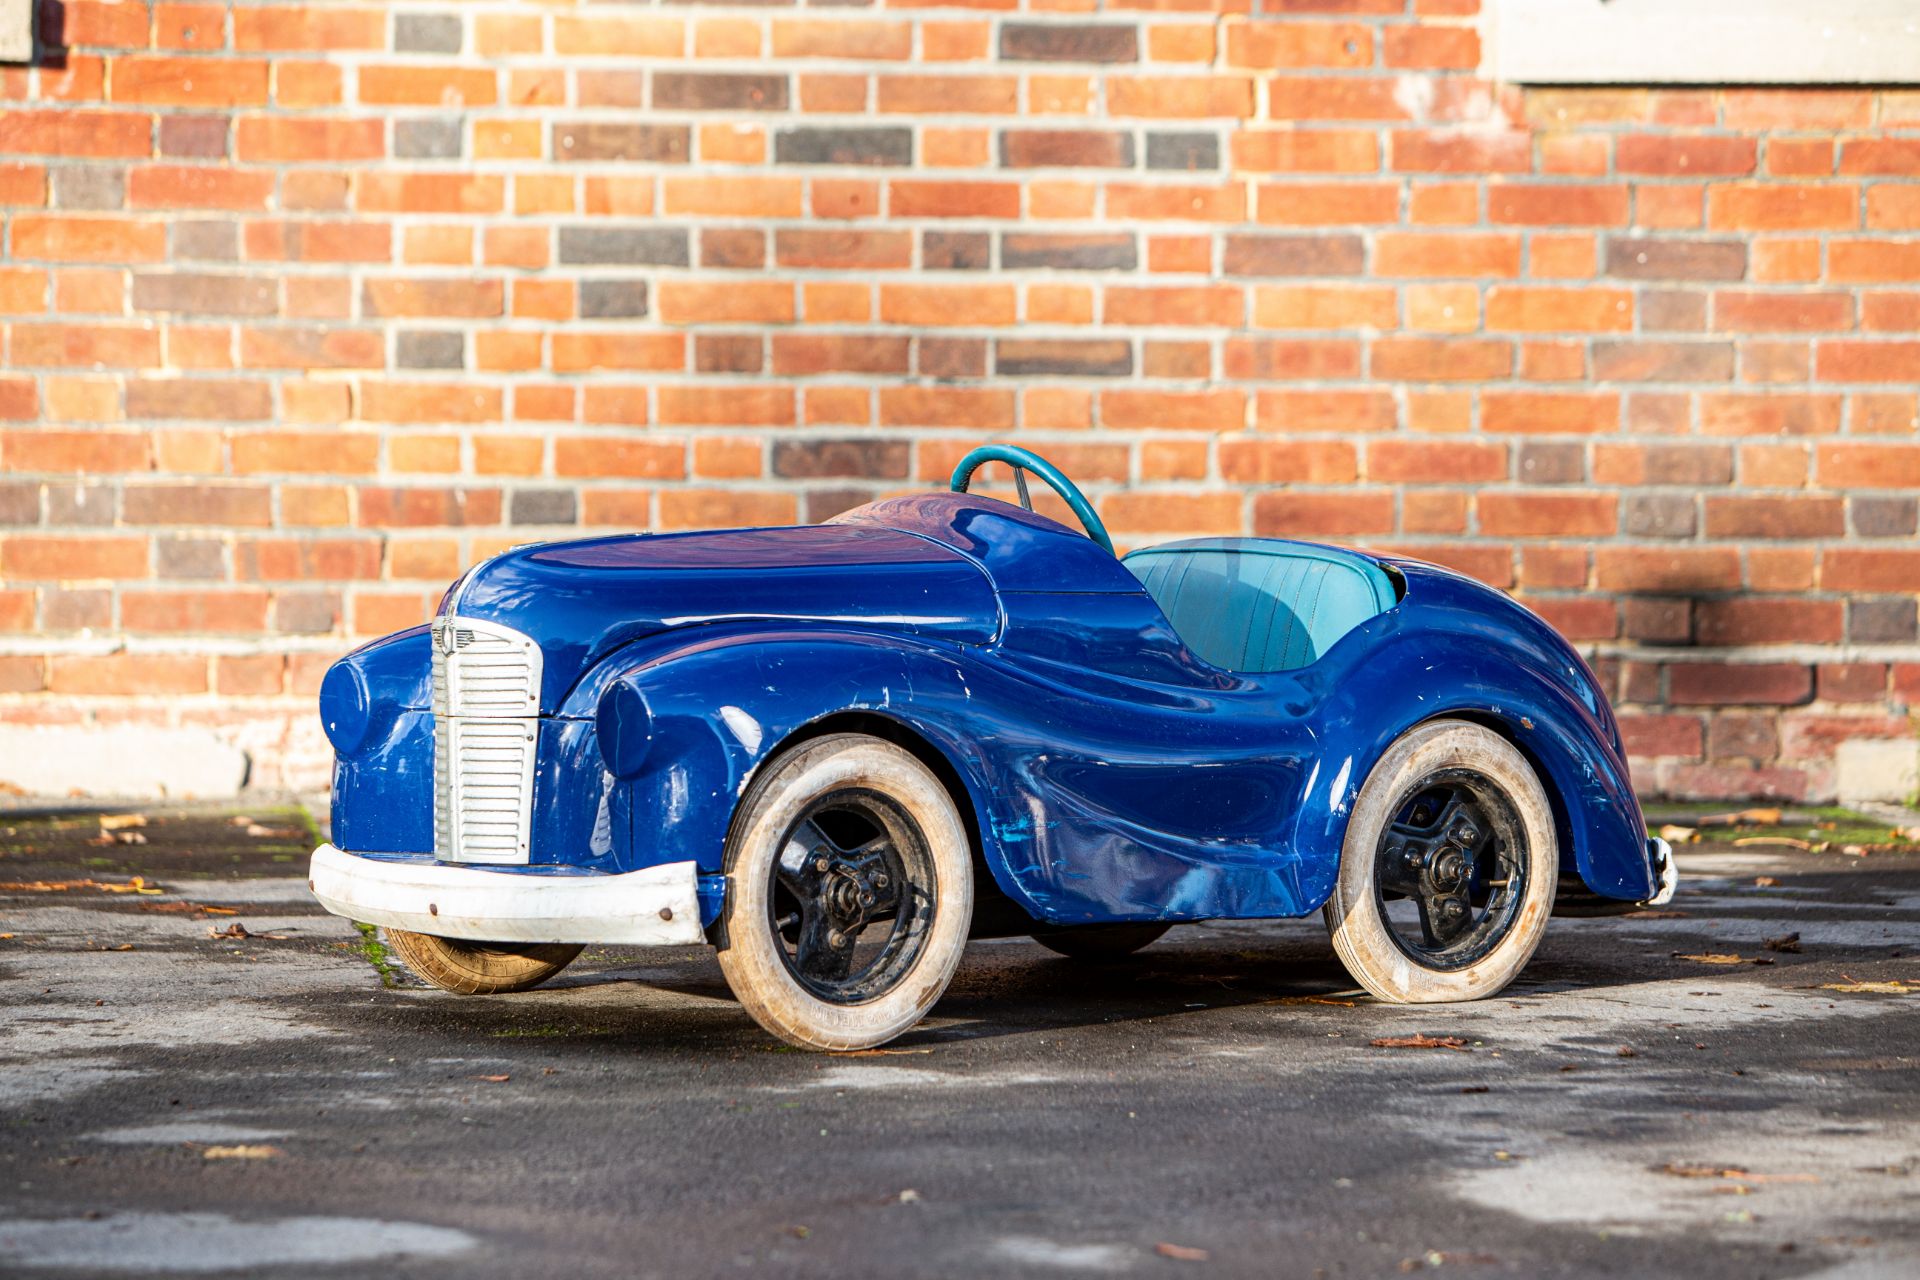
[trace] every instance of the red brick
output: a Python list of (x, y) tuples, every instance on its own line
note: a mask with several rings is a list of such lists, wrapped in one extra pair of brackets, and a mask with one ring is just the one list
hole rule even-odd
[(1348, 490), (1340, 493), (1280, 492), (1255, 495), (1252, 523), (1257, 536), (1282, 537), (1348, 537), (1392, 532), (1394, 517), (1393, 494), (1389, 491)]
[(1491, 442), (1396, 439), (1372, 440), (1367, 447), (1367, 475), (1370, 480), (1391, 483), (1481, 483), (1506, 479), (1508, 471), (1508, 453), (1505, 444)]
[(1835, 442), (1819, 444), (1816, 455), (1819, 479), (1823, 486), (1834, 489), (1881, 488), (1920, 490), (1920, 443), (1887, 443)]
[(1536, 185), (1532, 184), (1492, 183), (1488, 192), (1488, 215), (1492, 223), (1534, 226), (1626, 226), (1628, 219), (1628, 191), (1624, 185), (1590, 186), (1567, 184)]
[(1826, 590), (1849, 592), (1911, 593), (1920, 581), (1920, 550), (1835, 547), (1826, 551), (1822, 559), (1820, 581)]
[(1675, 714), (1624, 714), (1619, 717), (1622, 740), (1630, 757), (1676, 757), (1696, 759), (1703, 755), (1704, 739), (1702, 722), (1698, 716)]
[(1849, 329), (1852, 323), (1853, 304), (1851, 295), (1843, 293), (1795, 293), (1721, 290), (1713, 295), (1713, 324), (1715, 328), (1739, 332), (1825, 331)]
[(1615, 164), (1619, 173), (1668, 177), (1737, 177), (1753, 173), (1756, 166), (1757, 143), (1751, 138), (1714, 136), (1664, 135), (1630, 135), (1618, 139), (1615, 145)]
[[(152, 117), (142, 114), (90, 111), (43, 111), (12, 109), (0, 112), (0, 153), (73, 157), (132, 158), (148, 156), (151, 146)], [(121, 0), (126, 8), (143, 8), (126, 0)]]
[(1488, 290), (1486, 298), (1486, 329), (1524, 332), (1579, 332), (1626, 331), (1632, 327), (1633, 301), (1630, 291), (1618, 289), (1496, 286)]
[(1920, 380), (1920, 341), (1896, 342), (1835, 341), (1820, 342), (1816, 357), (1816, 372), (1823, 381), (1846, 382), (1888, 382), (1911, 383)]
[(1851, 663), (1821, 663), (1816, 668), (1818, 698), (1823, 701), (1858, 703), (1882, 701), (1887, 696), (1889, 669), (1886, 663), (1855, 662)]
[(1809, 230), (1846, 230), (1859, 226), (1859, 189), (1852, 185), (1807, 185), (1776, 183), (1715, 185), (1707, 191), (1707, 226), (1714, 230), (1763, 231)]
[(1375, 378), (1409, 381), (1463, 380), (1478, 381), (1509, 376), (1513, 362), (1512, 344), (1502, 341), (1471, 339), (1382, 338), (1374, 340), (1371, 350), (1371, 372)]
[(177, 695), (207, 692), (208, 686), (208, 659), (194, 655), (123, 652), (100, 656), (56, 655), (49, 659), (49, 687), (52, 692), (86, 696)]
[(1603, 591), (1669, 593), (1729, 592), (1742, 585), (1739, 552), (1729, 548), (1651, 548), (1602, 546), (1595, 550), (1595, 583)]
[(225, 107), (266, 104), (268, 96), (268, 63), (259, 60), (136, 56), (116, 58), (112, 69), (110, 97), (115, 102), (170, 106)]

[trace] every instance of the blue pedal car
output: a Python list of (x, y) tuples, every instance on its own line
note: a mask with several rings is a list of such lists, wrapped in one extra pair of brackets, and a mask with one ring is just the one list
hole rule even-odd
[[(1646, 835), (1610, 707), (1587, 666), (1550, 627), (1497, 591), (1420, 563), (1289, 541), (1227, 537), (1144, 547), (1119, 560), (1093, 507), (1063, 474), (1031, 451), (993, 444), (969, 454), (946, 492), (875, 501), (820, 526), (606, 537), (518, 548), (479, 564), (449, 589), (434, 621), (364, 646), (328, 671), (319, 707), (336, 754), (332, 843), (313, 853), (310, 884), (329, 911), (382, 926), (417, 975), (459, 993), (519, 991), (553, 976), (587, 944), (714, 945), (731, 989), (767, 1031), (809, 1049), (846, 1050), (882, 1044), (916, 1024), (945, 990), (969, 937), (1027, 935), (1072, 958), (1116, 957), (1141, 948), (1178, 922), (1324, 914), (1337, 952), (1358, 983), (1387, 1002), (1465, 1001), (1499, 992), (1529, 960), (1553, 911), (1595, 913), (1666, 901), (1676, 881), (1669, 849)], [(966, 492), (976, 468), (990, 460), (1014, 466), (1022, 506)], [(1030, 510), (1026, 474), (1050, 484), (1084, 525), (1084, 535)]]

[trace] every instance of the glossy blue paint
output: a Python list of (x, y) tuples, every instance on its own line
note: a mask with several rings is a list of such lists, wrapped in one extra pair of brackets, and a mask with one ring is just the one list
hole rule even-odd
[[(1104, 523), (1091, 503), (1074, 483), (1050, 461), (1023, 447), (1001, 444), (987, 444), (971, 450), (957, 465), (951, 477), (949, 487), (951, 492), (965, 494), (968, 490), (972, 477), (979, 467), (989, 462), (998, 461), (1018, 471), (1026, 471), (1038, 476), (1062, 498), (1085, 529), (1088, 536), (1110, 554), (1115, 554), (1112, 540)], [(1030, 509), (1024, 478), (1015, 477), (1021, 488), (1022, 505)]]
[[(562, 866), (618, 871), (689, 859), (702, 869), (703, 906), (717, 890), (728, 826), (753, 773), (791, 739), (858, 717), (881, 722), (948, 764), (977, 823), (985, 861), (1000, 888), (1037, 920), (1053, 923), (1301, 915), (1329, 894), (1350, 807), (1373, 765), (1399, 733), (1436, 716), (1466, 716), (1499, 728), (1536, 764), (1554, 800), (1565, 863), (1601, 896), (1642, 900), (1656, 887), (1612, 716), (1587, 666), (1551, 628), (1501, 594), (1432, 566), (1389, 560), (1401, 597), (1297, 670), (1239, 673), (1208, 664), (1183, 642), (1136, 577), (1083, 535), (994, 499), (930, 493), (876, 502), (820, 527), (571, 543), (514, 552), (477, 570), (450, 595), (448, 609), (533, 634), (546, 660), (530, 873)], [(424, 700), (428, 642), (417, 629), (350, 655), (372, 700), (367, 731), (336, 767), (335, 842), (355, 852), (430, 850), (432, 737)]]

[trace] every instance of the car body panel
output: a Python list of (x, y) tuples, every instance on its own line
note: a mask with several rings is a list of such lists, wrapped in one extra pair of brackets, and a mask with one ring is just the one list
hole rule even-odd
[[(1188, 650), (1136, 578), (1081, 535), (992, 498), (938, 494), (880, 501), (828, 525), (752, 542), (777, 547), (755, 572), (664, 567), (630, 539), (567, 544), (451, 592), (454, 611), (529, 628), (576, 669), (542, 712), (529, 872), (569, 865), (617, 874), (682, 861), (717, 876), (735, 809), (758, 769), (791, 740), (855, 716), (886, 725), (944, 762), (976, 824), (982, 858), (1000, 889), (1039, 923), (1296, 916), (1316, 909), (1330, 893), (1351, 806), (1373, 765), (1401, 732), (1437, 716), (1466, 716), (1499, 729), (1535, 763), (1554, 799), (1565, 865), (1601, 897), (1640, 901), (1658, 888), (1611, 715), (1588, 668), (1550, 627), (1499, 593), (1430, 565), (1386, 561), (1404, 596), (1300, 670), (1247, 675), (1211, 667)], [(336, 768), (336, 842), (351, 850), (407, 852), (431, 822), (431, 714), (402, 709), (387, 740), (360, 748)], [(617, 779), (606, 769), (594, 716), (612, 689), (624, 683), (648, 717), (645, 761)], [(428, 657), (418, 637), (402, 634), (350, 658), (383, 672)], [(634, 589), (591, 595), (594, 574), (637, 574)], [(666, 585), (693, 588), (700, 608), (654, 603)], [(696, 555), (724, 561), (727, 534), (699, 543)], [(609, 571), (596, 560), (610, 554), (641, 562)], [(557, 576), (562, 608), (539, 607)], [(637, 609), (647, 625), (620, 630)]]

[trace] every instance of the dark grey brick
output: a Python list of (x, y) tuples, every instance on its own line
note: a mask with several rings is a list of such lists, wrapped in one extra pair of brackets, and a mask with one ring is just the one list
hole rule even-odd
[(459, 16), (435, 14), (398, 14), (394, 20), (394, 48), (396, 52), (454, 54), (461, 52), (463, 40), (463, 24)]
[(220, 580), (226, 577), (224, 543), (218, 538), (164, 537), (155, 541), (157, 572), (159, 577), (165, 579), (191, 579)]
[(1226, 237), (1224, 261), (1226, 274), (1242, 276), (1302, 276), (1357, 275), (1364, 269), (1364, 247), (1360, 237), (1353, 235), (1275, 235), (1241, 234)]
[(1693, 536), (1696, 526), (1696, 511), (1693, 496), (1684, 494), (1637, 493), (1628, 495), (1624, 504), (1626, 533), (1632, 536), (1667, 538), (1684, 538)]
[(788, 108), (788, 78), (775, 74), (659, 71), (653, 75), (652, 104), (656, 109), (671, 110), (753, 111), (782, 111)]
[(1003, 235), (1001, 246), (1002, 267), (1009, 269), (1101, 270), (1134, 270), (1139, 263), (1135, 238), (1129, 233), (1061, 234), (1010, 232)]
[(396, 336), (396, 364), (398, 368), (417, 369), (459, 369), (465, 367), (465, 342), (463, 333), (448, 331), (404, 331)]
[(559, 262), (569, 265), (627, 265), (688, 266), (690, 261), (688, 230), (682, 227), (634, 226), (595, 226), (575, 225), (561, 227), (559, 233)]
[(580, 282), (578, 310), (581, 318), (644, 318), (649, 312), (648, 283), (640, 280), (589, 280)]
[(10, 481), (0, 483), (0, 526), (28, 526), (40, 523), (40, 504), (41, 485), (37, 482)]
[(61, 209), (98, 210), (123, 208), (125, 200), (125, 170), (119, 166), (78, 165), (54, 167), (51, 172), (53, 205)]
[(1075, 23), (1008, 22), (1001, 28), (1000, 57), (1010, 61), (1039, 61), (1101, 63), (1136, 62), (1139, 56), (1137, 27), (1130, 25)]
[(991, 266), (991, 237), (988, 233), (965, 232), (929, 231), (922, 235), (922, 260), (924, 268), (930, 270), (985, 270)]
[(1920, 516), (1920, 502), (1912, 497), (1855, 495), (1850, 499), (1855, 533), (1865, 537), (1910, 537), (1915, 534)]
[(111, 593), (103, 589), (76, 589), (42, 588), (41, 593), (41, 622), (44, 629), (52, 631), (68, 631), (109, 626), (111, 618)]
[(1188, 171), (1217, 170), (1220, 166), (1219, 138), (1216, 134), (1200, 132), (1149, 133), (1147, 137), (1147, 168), (1157, 170), (1177, 170)]
[(606, 122), (559, 122), (552, 127), (552, 152), (556, 158), (565, 161), (627, 161), (651, 163), (684, 163), (689, 159), (690, 127), (684, 125), (635, 124)]
[(1585, 478), (1584, 445), (1570, 442), (1533, 442), (1522, 445), (1519, 455), (1519, 482), (1534, 484), (1561, 484), (1579, 482)]
[(872, 490), (836, 487), (831, 489), (809, 490), (804, 495), (802, 520), (806, 523), (821, 523), (846, 511), (873, 501), (881, 495)]
[(573, 489), (525, 489), (516, 491), (511, 495), (509, 523), (516, 525), (557, 525), (578, 523), (577, 495)]
[(1122, 339), (1097, 340), (1049, 339), (1001, 339), (995, 343), (995, 370), (1002, 376), (1040, 376), (1044, 375), (1112, 377), (1129, 375), (1133, 370), (1132, 343)]
[(290, 592), (276, 595), (273, 608), (275, 629), (281, 633), (300, 634), (322, 634), (332, 631), (341, 613), (341, 597), (335, 592)]
[(1920, 638), (1920, 606), (1912, 595), (1851, 600), (1847, 607), (1847, 633), (1849, 641), (1857, 643), (1910, 643)]
[(1607, 241), (1606, 270), (1608, 274), (1629, 278), (1715, 280), (1737, 280), (1745, 277), (1747, 265), (1747, 246), (1740, 240), (1693, 240), (1673, 238), (1610, 236)]
[(394, 127), (394, 153), (396, 157), (406, 159), (445, 159), (460, 158), (463, 147), (463, 124), (459, 118), (396, 120)]
[(235, 261), (239, 258), (237, 224), (232, 221), (204, 220), (175, 221), (171, 227), (174, 259), (182, 261)]
[(898, 127), (844, 128), (836, 127), (801, 127), (780, 131), (775, 138), (775, 158), (778, 163), (885, 166), (904, 166), (913, 164), (913, 137), (911, 128)]
[(908, 442), (901, 440), (852, 439), (836, 440), (777, 441), (774, 445), (773, 472), (776, 477), (795, 479), (844, 477), (886, 479), (906, 479), (909, 469)]
[(133, 281), (132, 304), (134, 310), (193, 315), (263, 316), (274, 314), (278, 308), (277, 284), (268, 277), (171, 272), (136, 274)]
[(114, 523), (118, 510), (117, 491), (111, 483), (51, 483), (46, 486), (47, 524), (63, 526), (106, 526)]
[(942, 379), (980, 378), (986, 375), (987, 344), (984, 339), (923, 337), (918, 340), (917, 371), (921, 376)]

